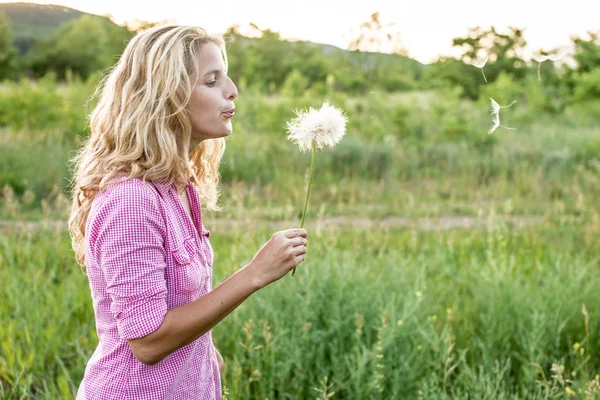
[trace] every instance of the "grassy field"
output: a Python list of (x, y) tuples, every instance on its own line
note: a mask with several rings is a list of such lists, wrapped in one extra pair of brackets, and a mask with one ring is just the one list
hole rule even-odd
[[(453, 91), (402, 95), (369, 94), (356, 99), (333, 93), (328, 100), (346, 110), (350, 118), (348, 134), (336, 149), (318, 154), (307, 223), (310, 236), (309, 256), (294, 278), (289, 276), (256, 294), (214, 329), (214, 337), (227, 363), (224, 387), (228, 399), (534, 399), (600, 399), (600, 298), (597, 294), (600, 274), (600, 132), (593, 115), (566, 112), (561, 115), (540, 114), (527, 103), (503, 111), (503, 123), (518, 130), (487, 133), (490, 123), (488, 102), (464, 102)], [(75, 263), (66, 230), (68, 161), (81, 140), (84, 122), (82, 106), (90, 84), (74, 82), (67, 86), (44, 82), (2, 86), (0, 93), (0, 283), (0, 399), (43, 399), (72, 398), (97, 342), (88, 280)], [(284, 128), (294, 109), (307, 105), (320, 106), (322, 98), (267, 98), (248, 92), (239, 98), (234, 126), (223, 162), (222, 212), (204, 215), (215, 251), (215, 285), (247, 263), (274, 231), (299, 224), (309, 159), (286, 140)]]
[[(311, 235), (309, 256), (294, 278), (289, 276), (253, 296), (214, 330), (215, 340), (227, 362), (224, 384), (228, 398), (274, 399), (323, 398), (358, 399), (423, 398), (534, 399), (567, 398), (572, 391), (579, 398), (598, 398), (600, 300), (596, 294), (600, 278), (599, 247), (600, 219), (596, 211), (588, 211), (575, 220), (553, 215), (538, 224), (521, 227), (501, 222), (500, 215), (484, 215), (485, 227), (466, 230), (373, 229), (369, 230), (323, 229)], [(97, 342), (87, 279), (73, 261), (68, 237), (63, 231), (48, 231), (38, 234), (16, 233), (0, 238), (0, 357), (0, 392), (3, 399), (44, 399), (69, 398), (81, 379), (86, 362)], [(249, 261), (271, 231), (258, 228), (254, 230), (213, 231), (212, 242), (215, 249), (215, 284)]]

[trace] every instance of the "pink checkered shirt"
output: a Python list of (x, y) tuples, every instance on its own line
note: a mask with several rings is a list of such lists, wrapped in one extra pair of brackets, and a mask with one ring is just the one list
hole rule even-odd
[(144, 337), (157, 329), (161, 324), (168, 310), (192, 302), (212, 290), (212, 270), (213, 254), (209, 239), (210, 233), (203, 227), (198, 193), (191, 184), (186, 189), (193, 215), (192, 220), (180, 200), (174, 185), (166, 181), (150, 183), (135, 179), (114, 183), (105, 191), (96, 195), (86, 224), (85, 255), (99, 341), (98, 346), (87, 364), (84, 377), (78, 390), (77, 399), (98, 400), (149, 400), (170, 399), (190, 400), (221, 399), (221, 385), (216, 354), (210, 331), (191, 343), (172, 353), (154, 366), (143, 364), (134, 357), (127, 343), (129, 339)]

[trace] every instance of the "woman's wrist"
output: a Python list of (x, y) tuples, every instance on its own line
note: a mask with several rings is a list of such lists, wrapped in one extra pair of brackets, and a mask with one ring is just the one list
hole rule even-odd
[(257, 269), (256, 261), (252, 261), (238, 272), (243, 275), (244, 279), (250, 284), (253, 292), (257, 291), (265, 287), (268, 283), (263, 280), (257, 272), (258, 268)]

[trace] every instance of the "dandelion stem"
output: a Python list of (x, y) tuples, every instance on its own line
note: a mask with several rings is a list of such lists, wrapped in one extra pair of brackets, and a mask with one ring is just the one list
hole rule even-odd
[(485, 81), (487, 84), (487, 79), (484, 73), (483, 68), (481, 68), (481, 71), (483, 75)]
[(508, 108), (517, 103), (517, 102), (518, 101), (514, 100), (508, 105), (504, 106), (500, 106), (500, 108)]
[[(305, 220), (309, 200), (311, 189), (314, 163), (316, 148), (314, 140), (312, 144), (311, 155), (311, 160), (309, 174), (309, 178), (304, 207), (302, 215), (300, 227), (303, 228)], [(295, 266), (292, 272), (292, 276), (294, 276), (296, 271)]]
[(538, 62), (537, 72), (538, 76), (538, 81), (541, 81), (541, 62)]

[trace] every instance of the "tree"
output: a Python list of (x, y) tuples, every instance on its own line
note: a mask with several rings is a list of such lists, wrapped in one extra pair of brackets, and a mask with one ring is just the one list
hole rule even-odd
[(430, 85), (434, 87), (445, 86), (460, 86), (464, 97), (475, 99), (479, 98), (479, 90), (484, 81), (480, 70), (469, 64), (480, 57), (487, 56), (488, 60), (484, 67), (486, 77), (489, 82), (493, 82), (501, 73), (505, 73), (516, 79), (521, 79), (525, 77), (528, 71), (522, 57), (526, 42), (523, 36), (523, 30), (511, 26), (508, 33), (499, 33), (493, 25), (490, 29), (484, 31), (481, 27), (470, 28), (466, 36), (453, 39), (453, 46), (463, 48), (463, 53), (458, 60), (440, 57), (439, 61), (427, 67), (424, 82), (431, 82)]
[(141, 20), (136, 18), (132, 21), (127, 22), (126, 25), (129, 31), (133, 32), (136, 34), (148, 29), (158, 26), (174, 23), (176, 22), (173, 20), (151, 21)]
[(573, 57), (576, 63), (576, 67), (568, 71), (565, 81), (574, 101), (581, 103), (594, 99), (600, 99), (600, 31), (596, 32), (588, 32), (589, 39), (577, 37), (572, 38), (575, 48), (575, 53)]
[(0, 12), (0, 80), (6, 79), (12, 76), (15, 68), (17, 51), (12, 43), (13, 37), (13, 32), (10, 23), (4, 13)]
[(379, 11), (372, 14), (369, 20), (360, 25), (358, 35), (349, 43), (349, 49), (364, 52), (385, 52), (397, 54), (406, 55), (407, 52), (402, 43), (399, 33), (396, 29), (394, 23), (382, 24)]
[(85, 15), (80, 18), (62, 26), (55, 35), (48, 40), (37, 44), (29, 56), (29, 66), (36, 76), (41, 76), (50, 71), (55, 72), (60, 79), (65, 78), (68, 70), (85, 79), (94, 72), (106, 68), (114, 63), (109, 36), (101, 18)]
[(575, 45), (575, 53), (574, 57), (577, 64), (577, 69), (580, 73), (587, 72), (591, 72), (592, 70), (600, 67), (600, 31), (596, 32), (588, 32), (589, 39), (586, 39), (579, 37), (574, 38), (573, 41)]
[(494, 26), (487, 30), (483, 30), (479, 27), (471, 28), (467, 36), (453, 39), (453, 46), (465, 49), (460, 59), (467, 63), (481, 56), (487, 56), (489, 60), (485, 68), (486, 74), (491, 81), (502, 72), (508, 73), (516, 78), (520, 78), (524, 77), (526, 73), (525, 64), (523, 60), (523, 52), (527, 43), (523, 35), (524, 31), (521, 29), (513, 27), (509, 27), (509, 32), (505, 34), (498, 32)]

